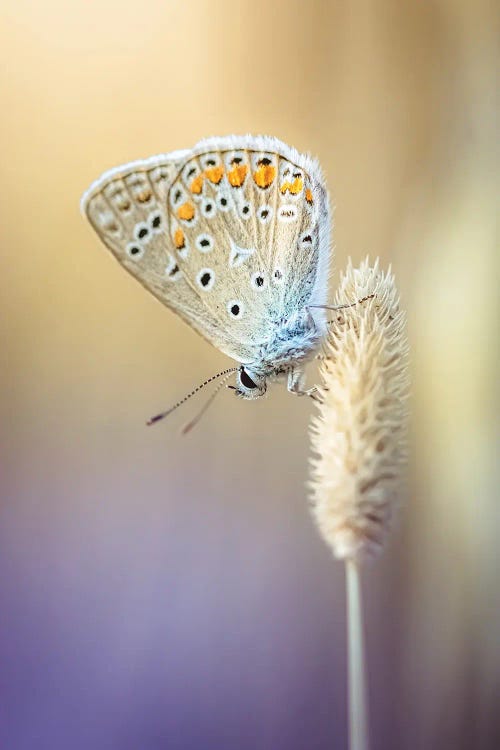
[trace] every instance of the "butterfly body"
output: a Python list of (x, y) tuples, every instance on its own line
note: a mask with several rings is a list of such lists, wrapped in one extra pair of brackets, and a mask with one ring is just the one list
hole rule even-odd
[(329, 200), (318, 163), (274, 138), (263, 136), (233, 136), (204, 140), (191, 150), (179, 151), (113, 169), (94, 182), (82, 198), (82, 208), (95, 230), (120, 263), (161, 301), (210, 342), (241, 364), (236, 390), (241, 397), (254, 398), (265, 393), (266, 380), (287, 375), (290, 390), (300, 393), (298, 372), (317, 349), (326, 331), (325, 312), (309, 306), (326, 304), (330, 243)]
[(271, 332), (269, 340), (262, 345), (255, 360), (245, 365), (245, 370), (255, 382), (263, 382), (275, 379), (300, 369), (306, 362), (314, 356), (326, 332), (325, 326), (316, 323), (308, 308), (296, 313), (292, 318), (277, 325)]

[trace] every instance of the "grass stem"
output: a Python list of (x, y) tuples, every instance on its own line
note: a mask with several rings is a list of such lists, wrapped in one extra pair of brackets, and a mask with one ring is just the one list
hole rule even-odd
[(348, 650), (348, 700), (349, 722), (349, 750), (369, 750), (369, 732), (368, 709), (364, 647), (363, 618), (359, 566), (354, 560), (346, 559), (347, 628)]

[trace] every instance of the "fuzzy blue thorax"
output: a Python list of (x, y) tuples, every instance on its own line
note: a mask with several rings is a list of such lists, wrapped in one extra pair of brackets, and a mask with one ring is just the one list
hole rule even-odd
[(255, 373), (265, 377), (286, 372), (292, 368), (298, 363), (311, 358), (315, 353), (326, 331), (326, 325), (323, 319), (315, 318), (307, 308), (303, 309), (295, 313), (286, 321), (281, 321), (275, 325), (268, 340), (261, 346), (258, 357), (252, 362), (248, 364), (248, 369)]

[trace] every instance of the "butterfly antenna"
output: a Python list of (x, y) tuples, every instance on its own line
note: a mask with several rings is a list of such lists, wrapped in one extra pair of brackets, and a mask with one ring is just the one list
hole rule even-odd
[(207, 385), (218, 378), (225, 376), (238, 371), (241, 367), (234, 367), (225, 370), (217, 374), (212, 376), (194, 389), (188, 394), (167, 410), (152, 417), (145, 423), (149, 426), (152, 425), (170, 415), (174, 411)]
[(214, 400), (217, 395), (221, 390), (224, 386), (229, 377), (230, 377), (231, 373), (228, 373), (221, 381), (194, 418), (186, 424), (184, 426), (181, 431), (181, 434), (185, 435), (198, 423), (203, 415)]
[(352, 307), (356, 306), (357, 304), (361, 304), (370, 299), (374, 298), (376, 295), (373, 293), (362, 298), (354, 302), (349, 304), (333, 305), (322, 305), (308, 304), (307, 307), (312, 308), (316, 308), (335, 311)]

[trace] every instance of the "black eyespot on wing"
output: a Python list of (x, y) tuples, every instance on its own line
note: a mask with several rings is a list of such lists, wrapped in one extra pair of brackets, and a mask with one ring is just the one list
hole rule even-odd
[(138, 231), (137, 236), (139, 239), (143, 239), (144, 237), (148, 235), (148, 229), (145, 227), (143, 227)]
[(236, 316), (239, 314), (240, 310), (240, 308), (238, 304), (233, 304), (230, 309), (231, 309), (231, 313), (235, 316)]
[(161, 217), (162, 216), (158, 215), (153, 218), (152, 223), (153, 228), (157, 228), (160, 226), (161, 222)]
[(205, 287), (210, 283), (211, 279), (211, 274), (208, 272), (204, 272), (206, 273), (203, 273), (200, 279), (200, 282), (203, 287)]
[(255, 283), (257, 287), (262, 287), (264, 283), (264, 278), (261, 276), (257, 276), (255, 279)]
[(268, 166), (269, 165), (272, 163), (270, 159), (266, 157), (264, 157), (258, 161), (258, 165)]
[(281, 270), (277, 269), (276, 269), (274, 273), (274, 277), (279, 280), (281, 279), (283, 274), (282, 274)]
[(246, 388), (253, 389), (257, 388), (257, 386), (244, 369), (242, 369), (240, 373), (240, 378), (241, 382)]
[(131, 248), (130, 246), (129, 253), (130, 255), (135, 256), (141, 253), (141, 248), (137, 246), (132, 246)]

